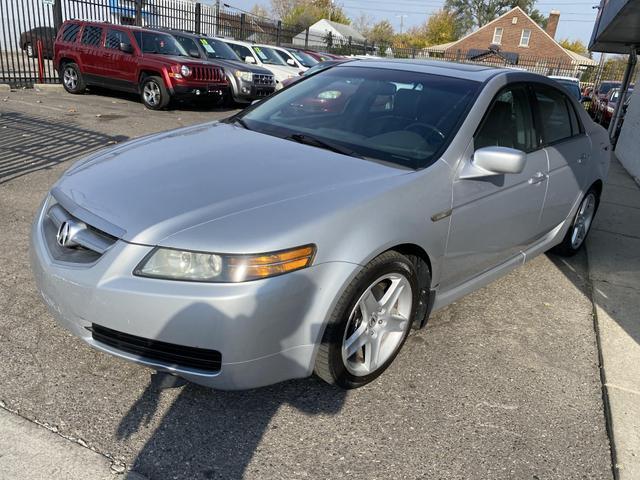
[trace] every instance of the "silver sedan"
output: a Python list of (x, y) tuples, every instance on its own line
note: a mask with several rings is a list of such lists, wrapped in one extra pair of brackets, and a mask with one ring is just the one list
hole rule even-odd
[(441, 62), (353, 61), (316, 74), (224, 121), (204, 124), (146, 137), (98, 153), (77, 163), (62, 176), (46, 198), (33, 225), (31, 258), (39, 290), (58, 322), (95, 349), (217, 389), (245, 389), (314, 374), (344, 388), (360, 387), (378, 377), (397, 356), (411, 328), (421, 328), (432, 313), (551, 248), (568, 256), (581, 249), (594, 217), (611, 157), (607, 132), (592, 122), (579, 103), (552, 80), (524, 72)]

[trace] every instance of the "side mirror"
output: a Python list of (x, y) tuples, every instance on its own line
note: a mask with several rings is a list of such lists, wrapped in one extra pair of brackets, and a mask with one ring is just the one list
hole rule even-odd
[(134, 52), (133, 46), (131, 44), (122, 42), (119, 45), (119, 50), (125, 53), (126, 53), (130, 54)]
[(244, 59), (245, 63), (254, 64), (257, 62), (253, 56), (246, 56)]
[(526, 161), (526, 154), (522, 151), (515, 149), (504, 147), (493, 146), (481, 148), (475, 151), (471, 162), (466, 163), (459, 178), (478, 178), (506, 174), (516, 174), (521, 173), (524, 169)]
[(290, 66), (295, 67), (296, 65), (294, 60), (290, 58), (289, 57), (286, 61), (286, 63)]
[(188, 51), (189, 56), (195, 58), (200, 58), (200, 52), (196, 49), (192, 49)]

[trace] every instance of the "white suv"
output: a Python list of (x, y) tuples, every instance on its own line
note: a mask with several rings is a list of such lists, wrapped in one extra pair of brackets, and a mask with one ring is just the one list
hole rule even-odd
[(247, 63), (259, 65), (269, 70), (274, 74), (276, 81), (276, 89), (282, 88), (282, 81), (299, 75), (299, 69), (288, 65), (270, 46), (259, 46), (246, 42), (227, 39), (222, 39), (225, 43), (229, 45), (240, 58)]

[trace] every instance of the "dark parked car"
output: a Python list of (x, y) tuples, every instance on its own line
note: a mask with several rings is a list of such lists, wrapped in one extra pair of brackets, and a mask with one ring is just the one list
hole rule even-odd
[[(608, 96), (600, 104), (601, 109), (598, 113), (599, 117), (599, 121), (603, 126), (608, 127), (611, 121), (617, 104), (620, 100), (620, 88), (615, 88), (610, 90)], [(628, 91), (625, 99), (625, 103), (623, 107), (624, 113), (626, 113), (626, 109), (624, 106), (628, 106), (629, 101), (633, 92), (633, 86), (631, 86)]]
[(32, 58), (37, 58), (38, 54), (38, 41), (40, 41), (42, 45), (42, 50), (43, 58), (52, 59), (54, 54), (54, 49), (53, 47), (56, 36), (56, 30), (52, 27), (37, 27), (21, 33), (19, 43), (20, 41), (20, 48), (27, 53), (28, 56)]
[(117, 90), (139, 93), (145, 106), (151, 109), (163, 109), (173, 97), (207, 97), (219, 101), (228, 90), (228, 85), (223, 68), (191, 58), (181, 45), (170, 35), (154, 30), (101, 23), (77, 21), (67, 21), (63, 25), (56, 39), (54, 65), (60, 75), (64, 88), (71, 93), (82, 93), (88, 85), (95, 85)]
[(268, 96), (274, 92), (276, 85), (274, 75), (268, 70), (259, 66), (244, 63), (227, 44), (218, 39), (190, 33), (175, 31), (168, 31), (181, 45), (191, 57), (206, 60), (223, 67), (230, 87), (229, 98), (235, 102), (246, 104), (258, 99)]

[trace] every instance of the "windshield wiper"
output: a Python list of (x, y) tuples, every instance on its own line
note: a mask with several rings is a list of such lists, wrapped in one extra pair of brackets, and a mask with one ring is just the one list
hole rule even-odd
[(358, 158), (364, 158), (363, 156), (352, 150), (332, 142), (329, 142), (310, 135), (300, 133), (296, 133), (284, 138), (299, 143), (309, 145), (328, 150), (333, 152)]

